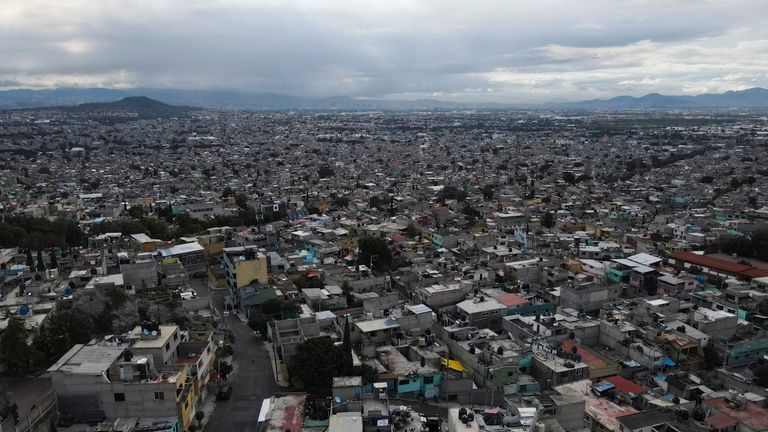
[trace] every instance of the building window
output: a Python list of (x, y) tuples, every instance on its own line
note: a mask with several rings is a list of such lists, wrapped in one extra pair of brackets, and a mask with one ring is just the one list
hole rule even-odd
[(165, 351), (167, 351), (171, 348), (170, 347), (169, 343), (166, 343), (165, 346)]
[(154, 399), (157, 400), (164, 400), (164, 392), (154, 392)]
[(174, 333), (173, 338), (174, 336), (174, 341), (178, 340), (178, 333)]
[(432, 376), (425, 376), (424, 379), (424, 384), (433, 384), (434, 380), (434, 377)]
[(398, 384), (401, 385), (406, 385), (410, 384), (410, 380), (408, 379), (402, 379), (404, 380), (400, 380)]
[(114, 401), (118, 402), (122, 402), (125, 401), (125, 394), (123, 393), (114, 393)]

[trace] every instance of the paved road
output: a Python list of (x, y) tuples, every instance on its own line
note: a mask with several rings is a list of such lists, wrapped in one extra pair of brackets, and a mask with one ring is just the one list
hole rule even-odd
[(254, 337), (250, 329), (238, 319), (234, 318), (230, 320), (230, 326), (235, 338), (234, 365), (235, 369), (229, 378), (229, 382), (233, 387), (233, 393), (229, 401), (219, 401), (205, 428), (205, 432), (249, 432), (257, 430), (257, 420), (263, 399), (280, 391), (280, 387), (275, 383), (271, 365), (269, 353), (262, 342)]

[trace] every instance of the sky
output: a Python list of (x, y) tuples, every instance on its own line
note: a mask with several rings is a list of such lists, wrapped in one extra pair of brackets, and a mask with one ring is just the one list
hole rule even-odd
[(450, 101), (519, 103), (579, 100), (656, 92), (664, 94), (696, 94), (768, 86), (768, 0), (432, 0), (2, 0), (0, 9), (0, 89), (69, 87), (219, 89), (313, 97), (342, 96), (395, 99), (437, 99)]

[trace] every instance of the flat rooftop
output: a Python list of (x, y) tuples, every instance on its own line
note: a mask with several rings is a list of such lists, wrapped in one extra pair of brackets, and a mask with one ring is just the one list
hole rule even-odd
[(355, 322), (355, 325), (359, 328), (361, 332), (366, 333), (377, 331), (390, 329), (395, 328), (399, 328), (399, 324), (394, 320), (390, 318), (383, 318), (381, 319)]
[(65, 354), (52, 366), (48, 370), (48, 372), (56, 372), (72, 374), (89, 375), (98, 375), (107, 370), (120, 356), (124, 351), (126, 347), (116, 347), (106, 346), (77, 344), (73, 347)]
[(455, 306), (468, 314), (473, 314), (482, 312), (486, 312), (494, 310), (506, 309), (506, 306), (505, 306), (496, 300), (492, 298), (486, 298), (482, 301), (466, 300), (459, 303)]
[[(176, 325), (160, 325), (160, 334), (155, 338), (142, 338), (135, 343), (132, 348), (139, 349), (149, 349), (162, 348), (165, 344), (172, 337), (173, 333), (178, 331), (179, 327)], [(146, 336), (141, 334), (141, 327), (137, 326), (133, 331), (134, 333), (144, 337)]]
[(203, 246), (196, 242), (189, 243), (183, 244), (160, 250), (159, 252), (162, 257), (168, 257), (190, 253), (201, 252), (204, 250)]

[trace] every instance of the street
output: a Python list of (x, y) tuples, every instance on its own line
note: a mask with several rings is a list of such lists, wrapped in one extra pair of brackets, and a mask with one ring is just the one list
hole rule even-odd
[[(235, 338), (233, 360), (234, 371), (228, 378), (228, 383), (234, 388), (230, 400), (218, 401), (214, 410), (205, 427), (205, 432), (246, 432), (257, 430), (257, 420), (263, 399), (271, 396), (281, 389), (275, 382), (269, 354), (262, 340), (255, 337), (249, 327), (234, 315), (226, 319)], [(218, 311), (222, 312), (226, 290), (210, 291), (211, 302)], [(209, 291), (204, 281), (196, 281), (191, 285), (201, 297), (209, 295)]]
[(249, 327), (237, 318), (232, 318), (230, 322), (232, 332), (235, 337), (234, 354), (234, 371), (229, 377), (228, 382), (233, 388), (233, 393), (229, 400), (217, 402), (216, 407), (205, 428), (206, 432), (243, 432), (256, 430), (259, 412), (263, 399), (271, 396), (280, 390), (275, 382), (270, 361), (269, 353), (265, 348), (264, 343), (254, 337)]

